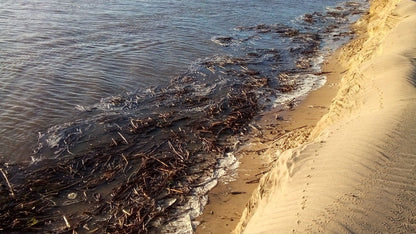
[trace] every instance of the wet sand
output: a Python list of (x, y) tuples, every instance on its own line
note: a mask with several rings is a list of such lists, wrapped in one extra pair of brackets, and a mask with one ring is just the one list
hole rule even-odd
[[(309, 141), (280, 154), (270, 172), (263, 176), (258, 187), (254, 192), (234, 232), (241, 233), (278, 233), (314, 233), (318, 232), (351, 233), (416, 233), (416, 227), (416, 119), (416, 26), (416, 2), (411, 0), (373, 0), (368, 14), (354, 26), (359, 32), (359, 37), (342, 48), (336, 60), (347, 69), (340, 74), (339, 89), (327, 112), (312, 131)], [(291, 118), (296, 122), (299, 114)], [(318, 101), (321, 94), (316, 95)]]
[(239, 157), (240, 163), (238, 170), (238, 179), (234, 181), (226, 183), (219, 183), (214, 189), (209, 192), (209, 203), (205, 206), (203, 215), (197, 218), (200, 223), (196, 230), (196, 233), (231, 233), (239, 222), (247, 203), (252, 195), (253, 191), (258, 188), (260, 179), (270, 168), (278, 157), (280, 152), (297, 146), (308, 141), (309, 136), (319, 120), (328, 112), (331, 102), (338, 90), (341, 74), (346, 71), (343, 66), (336, 59), (339, 53), (337, 52), (329, 57), (328, 57), (323, 67), (323, 72), (325, 72), (327, 77), (327, 81), (324, 86), (312, 92), (292, 110), (286, 111), (282, 111), (278, 108), (272, 110), (265, 113), (256, 121), (256, 125), (251, 130), (251, 139), (236, 152), (236, 156)]

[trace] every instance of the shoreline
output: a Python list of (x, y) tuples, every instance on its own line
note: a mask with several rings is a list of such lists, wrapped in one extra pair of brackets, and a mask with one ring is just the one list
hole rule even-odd
[[(114, 157), (100, 151), (86, 155), (78, 155), (76, 150), (74, 155), (70, 150), (71, 134), (65, 133), (63, 137), (51, 138), (57, 141), (52, 145), (48, 144), (51, 149), (56, 147), (65, 150), (60, 152), (55, 151), (56, 155), (66, 154), (78, 156), (64, 158), (67, 167), (62, 174), (72, 176), (72, 179), (77, 178), (82, 178), (79, 188), (78, 183), (72, 184), (72, 180), (56, 183), (52, 179), (38, 180), (38, 176), (33, 176), (30, 181), (40, 187), (40, 192), (28, 186), (22, 186), (16, 182), (16, 188), (8, 183), (7, 172), (2, 174), (8, 184), (10, 195), (13, 199), (15, 195), (14, 190), (24, 192), (17, 192), (17, 194), (28, 194), (35, 196), (43, 193), (48, 195), (41, 199), (34, 199), (34, 202), (45, 202), (53, 209), (59, 209), (63, 206), (70, 204), (76, 207), (83, 203), (96, 207), (94, 201), (103, 205), (111, 207), (109, 212), (113, 212), (114, 218), (119, 218), (119, 227), (113, 228), (141, 228), (146, 229), (142, 223), (136, 224), (139, 222), (149, 223), (154, 217), (155, 211), (159, 212), (170, 207), (175, 202), (183, 199), (184, 195), (189, 193), (188, 186), (183, 186), (180, 180), (178, 184), (172, 183), (174, 177), (170, 175), (180, 175), (182, 166), (171, 166), (180, 164), (192, 154), (186, 148), (187, 143), (191, 143), (198, 142), (198, 147), (207, 141), (190, 141), (183, 143), (180, 141), (196, 129), (179, 127), (177, 132), (170, 132), (175, 134), (170, 135), (164, 144), (159, 145), (154, 149), (159, 149), (164, 148), (168, 154), (163, 154), (163, 161), (158, 158), (152, 156), (155, 150), (150, 150), (146, 153), (124, 154), (123, 150), (127, 148), (129, 144), (135, 144), (136, 148), (139, 145), (132, 139), (137, 139), (139, 134), (149, 131), (141, 131), (154, 128), (154, 127), (147, 128), (154, 120), (150, 117), (146, 119), (134, 118), (122, 118), (123, 128), (116, 123), (111, 130), (115, 137), (106, 139), (111, 143), (103, 142), (107, 147), (115, 147), (115, 155), (121, 155), (121, 157)], [(312, 91), (304, 101), (292, 111), (281, 112), (280, 110), (268, 112), (267, 114), (261, 115), (261, 119), (255, 124), (248, 124), (244, 131), (248, 129), (254, 134), (255, 138), (240, 150), (236, 153), (244, 154), (242, 163), (249, 166), (241, 168), (239, 174), (248, 177), (239, 181), (244, 185), (249, 184), (251, 187), (244, 191), (241, 190), (241, 186), (237, 185), (233, 188), (227, 185), (219, 186), (218, 198), (223, 200), (222, 193), (229, 195), (226, 199), (236, 200), (237, 196), (241, 201), (238, 201), (240, 212), (234, 212), (233, 216), (222, 216), (217, 212), (212, 211), (213, 216), (219, 216), (221, 220), (220, 223), (227, 219), (233, 223), (229, 225), (231, 231), (242, 215), (245, 201), (251, 196), (251, 192), (256, 188), (261, 176), (269, 171), (269, 162), (277, 162), (279, 159), (280, 152), (302, 144), (307, 141), (316, 124), (328, 110), (330, 105), (330, 101), (335, 94), (338, 81), (332, 80), (328, 76), (328, 82), (317, 91)], [(55, 222), (52, 218), (61, 219), (57, 226), (51, 228), (72, 229), (90, 229), (86, 224), (89, 222), (94, 225), (95, 220), (90, 222), (91, 219), (76, 220), (70, 212), (80, 212), (76, 209), (68, 209), (65, 207), (66, 214), (62, 214), (62, 217), (52, 217), (50, 220), (45, 219), (40, 221), (34, 218), (32, 220), (36, 221), (33, 225), (42, 225)], [(145, 177), (136, 174), (148, 165), (149, 171), (156, 168), (155, 178), (160, 178), (159, 174), (165, 176), (162, 181), (166, 186), (166, 194), (162, 194), (164, 198), (169, 195), (176, 195), (175, 199), (155, 200), (159, 198), (159, 193), (162, 189), (157, 188), (160, 185), (153, 185), (149, 186), (148, 180), (140, 180)], [(116, 109), (128, 106), (132, 102), (123, 100), (123, 97), (112, 97), (101, 104), (109, 104), (105, 110)], [(153, 125), (158, 127), (162, 125), (177, 127), (184, 118), (176, 118), (173, 112), (164, 116), (157, 116), (164, 120)], [(53, 174), (42, 173), (42, 170), (48, 171), (53, 171), (56, 164), (61, 169), (63, 168), (56, 158), (51, 161), (51, 167), (45, 162), (46, 167), (36, 171), (40, 175), (53, 176)], [(52, 133), (45, 134), (43, 139), (46, 142), (51, 139), (47, 136), (55, 136), (64, 131), (66, 127), (62, 129), (58, 126), (50, 128)], [(149, 221), (144, 220), (141, 212), (153, 201), (153, 211), (146, 211), (147, 215), (151, 214)], [(85, 166), (82, 156), (88, 156), (92, 163), (90, 164), (98, 167), (91, 170), (88, 166)], [(102, 167), (104, 171), (108, 172), (111, 167), (111, 173), (106, 174), (100, 172), (93, 174), (97, 168), (101, 170), (97, 165), (101, 166), (100, 161), (105, 162)], [(60, 191), (55, 194), (50, 194), (49, 187), (47, 182), (58, 186), (53, 190)], [(142, 200), (132, 199), (132, 194), (139, 196), (147, 201), (142, 203)], [(135, 186), (141, 189), (149, 187), (149, 191), (142, 190), (140, 194)], [(336, 79), (341, 70), (330, 75)], [(247, 100), (248, 96), (244, 96), (234, 102)], [(25, 225), (26, 216), (19, 221), (21, 225)], [(64, 142), (67, 148), (59, 145), (57, 140)], [(331, 62), (328, 70), (324, 69), (324, 71), (331, 71), (330, 66), (338, 67)], [(103, 187), (99, 187), (98, 180), (104, 181)], [(130, 138), (126, 136), (130, 133), (137, 134)], [(224, 127), (217, 132), (217, 137), (225, 128)], [(76, 191), (83, 194), (77, 198), (77, 193), (71, 191)], [(249, 167), (253, 169), (251, 172), (244, 171)], [(26, 173), (25, 169), (21, 169), (20, 174)], [(83, 212), (83, 215), (90, 215), (90, 212)], [(227, 201), (227, 211), (234, 211), (229, 208)], [(239, 96), (240, 92), (235, 95), (231, 93), (230, 96)], [(261, 157), (265, 163), (255, 158)], [(33, 207), (40, 207), (40, 205), (34, 203)], [(219, 209), (224, 209), (224, 205), (219, 205)], [(219, 125), (216, 123), (212, 123), (211, 127)], [(52, 198), (59, 202), (58, 206), (52, 199)], [(30, 200), (28, 203), (21, 203), (23, 208), (23, 204), (32, 204)], [(90, 111), (82, 107), (79, 107), (84, 111)], [(92, 177), (99, 174), (99, 179)], [(34, 208), (28, 213), (37, 211)], [(287, 105), (292, 107), (292, 101)], [(15, 181), (19, 180), (19, 176), (16, 177)], [(83, 178), (88, 178), (92, 180), (84, 180)], [(100, 194), (105, 194), (102, 199)], [(177, 113), (182, 114), (181, 109)], [(69, 129), (73, 127), (71, 122)], [(81, 127), (77, 131), (82, 132)], [(202, 137), (197, 140), (205, 140)], [(191, 180), (187, 178), (187, 182), (191, 182)], [(130, 178), (139, 179), (134, 181)], [(179, 162), (178, 157), (183, 161)], [(124, 187), (127, 183), (127, 190)], [(197, 123), (197, 127), (202, 123)], [(191, 161), (190, 165), (196, 161)], [(94, 188), (92, 191), (88, 187)], [(76, 200), (67, 202), (66, 200)], [(85, 225), (80, 226), (85, 221)], [(324, 93), (327, 97), (323, 98)], [(149, 179), (151, 182), (156, 180)], [(188, 228), (192, 229), (191, 224)], [(322, 94), (313, 94), (317, 92)], [(133, 223), (124, 223), (128, 221)], [(241, 116), (241, 111), (240, 114), (235, 116)], [(236, 119), (230, 118), (231, 121)], [(78, 126), (78, 123), (73, 126)], [(122, 183), (119, 182), (125, 179)], [(200, 131), (205, 133), (207, 131)], [(17, 166), (12, 168), (14, 170)], [(45, 210), (48, 208), (41, 208)], [(16, 213), (12, 211), (9, 213)], [(69, 190), (70, 193), (66, 194)], [(229, 150), (224, 147), (225, 150)], [(184, 188), (183, 190), (178, 188)]]
[(240, 165), (237, 170), (238, 174), (238, 179), (227, 183), (220, 183), (208, 193), (209, 198), (209, 202), (204, 208), (204, 213), (195, 220), (201, 224), (196, 227), (196, 233), (231, 233), (238, 223), (251, 196), (253, 191), (258, 187), (259, 181), (262, 175), (269, 171), (271, 162), (277, 158), (276, 151), (283, 151), (287, 149), (292, 148), (307, 142), (311, 132), (318, 122), (328, 111), (332, 100), (336, 95), (341, 77), (341, 73), (346, 70), (338, 61), (340, 47), (336, 51), (326, 57), (322, 67), (322, 72), (326, 74), (326, 83), (321, 87), (312, 91), (292, 110), (280, 111), (278, 108), (265, 112), (256, 123), (261, 131), (261, 136), (258, 136), (258, 132), (254, 128), (254, 135), (247, 144), (245, 144), (234, 154), (239, 155)]
[(416, 111), (416, 62), (416, 51), (414, 44), (416, 33), (414, 26), (416, 22), (416, 2), (409, 0), (372, 0), (368, 15), (361, 18), (354, 26), (358, 32), (358, 36), (339, 50), (338, 62), (348, 69), (342, 72), (342, 79), (337, 93), (331, 104), (329, 111), (322, 117), (312, 131), (310, 142), (288, 150), (280, 154), (272, 170), (261, 179), (259, 187), (254, 192), (246, 208), (234, 233), (268, 233), (278, 230), (283, 233), (294, 232), (304, 233), (325, 232), (415, 232), (416, 228), (414, 214), (416, 210), (416, 205), (413, 201), (416, 194), (416, 148), (414, 144), (416, 136), (416, 125), (414, 118)]
[[(252, 34), (277, 33), (295, 43), (287, 48), (296, 63), (282, 76), (275, 77), (277, 81), (257, 77), (256, 72), (242, 65), (253, 60), (255, 65), (279, 64), (283, 61), (275, 49), (252, 49), (257, 53), (248, 53), (241, 58), (222, 56), (216, 62), (216, 57), (207, 59), (208, 63), (201, 62), (201, 73), (184, 74), (177, 77), (165, 88), (151, 88), (142, 94), (130, 93), (118, 96), (109, 96), (93, 106), (77, 106), (83, 117), (76, 120), (52, 126), (40, 134), (38, 145), (32, 157), (33, 161), (20, 164), (3, 164), (5, 181), (10, 176), (9, 190), (2, 191), (5, 214), (2, 219), (5, 224), (1, 229), (12, 231), (17, 229), (54, 231), (85, 230), (136, 230), (145, 231), (159, 228), (192, 230), (196, 223), (186, 222), (193, 219), (206, 203), (205, 191), (217, 182), (204, 180), (211, 172), (216, 177), (230, 166), (225, 161), (234, 160), (231, 152), (238, 142), (245, 142), (245, 133), (250, 131), (260, 135), (244, 149), (247, 153), (244, 164), (254, 167), (254, 172), (241, 172), (248, 178), (241, 183), (253, 186), (248, 191), (224, 189), (227, 194), (243, 199), (239, 202), (241, 211), (261, 177), (270, 169), (254, 159), (273, 148), (266, 145), (265, 137), (273, 144), (282, 144), (283, 149), (291, 146), (281, 143), (282, 139), (296, 138), (299, 144), (307, 139), (312, 127), (285, 125), (292, 116), (271, 112), (258, 121), (265, 125), (257, 128), (257, 124), (250, 121), (257, 116), (260, 102), (281, 103), (268, 94), (281, 89), (283, 98), (282, 111), (297, 104), (294, 98), (301, 96), (310, 91), (308, 85), (321, 76), (315, 65), (323, 61), (315, 57), (321, 39), (314, 30), (302, 32), (289, 26), (260, 24), (246, 29)], [(228, 73), (247, 78), (237, 82), (242, 84), (226, 90), (227, 98), (217, 95), (223, 89), (221, 85), (199, 86), (196, 80), (194, 84), (192, 80), (205, 72)], [(338, 8), (323, 14), (316, 13), (317, 20), (332, 20), (336, 25), (346, 19), (343, 14), (352, 15), (361, 11), (352, 5), (340, 13)], [(337, 32), (333, 37), (335, 41), (343, 37), (343, 29), (331, 28), (329, 22), (324, 30), (327, 35)], [(182, 212), (182, 208), (191, 212), (184, 214), (185, 221), (180, 217), (166, 225), (159, 225)], [(287, 76), (294, 73), (300, 82), (279, 83), (277, 80), (287, 81)], [(228, 219), (236, 224), (242, 212)], [(147, 115), (147, 110), (152, 110), (155, 105), (161, 110)], [(218, 162), (207, 155), (222, 157)], [(272, 155), (263, 160), (268, 162), (275, 159)], [(271, 139), (268, 135), (279, 136), (279, 139)], [(323, 110), (322, 105), (310, 109)], [(236, 133), (236, 138), (224, 139)], [(213, 77), (222, 81), (222, 75)], [(34, 207), (43, 207), (39, 211)], [(50, 215), (59, 212), (58, 216)]]

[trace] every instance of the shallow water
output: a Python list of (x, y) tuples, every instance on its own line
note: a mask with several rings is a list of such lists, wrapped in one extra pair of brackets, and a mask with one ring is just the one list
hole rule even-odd
[(322, 11), (328, 4), (333, 6), (342, 1), (288, 1), (275, 0), (247, 1), (225, 1), (211, 0), (202, 2), (193, 0), (177, 1), (98, 1), (76, 0), (72, 1), (40, 0), (5, 0), (0, 3), (0, 158), (13, 161), (28, 160), (36, 146), (39, 132), (44, 132), (50, 127), (89, 116), (76, 107), (87, 107), (99, 103), (101, 99), (129, 92), (141, 92), (151, 86), (167, 85), (173, 77), (191, 70), (196, 61), (219, 55), (235, 55), (243, 53), (248, 48), (254, 49), (273, 48), (277, 49), (290, 43), (275, 37), (254, 35), (256, 37), (242, 45), (226, 46), (216, 43), (212, 39), (219, 36), (230, 36), (244, 37), (251, 33), (237, 32), (235, 28), (257, 25), (282, 23), (296, 27), (296, 18), (307, 12)]

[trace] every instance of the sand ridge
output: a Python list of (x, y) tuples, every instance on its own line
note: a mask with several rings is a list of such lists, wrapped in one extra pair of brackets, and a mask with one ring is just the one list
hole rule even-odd
[(311, 141), (296, 148), (285, 151), (279, 157), (273, 170), (263, 177), (258, 188), (249, 203), (234, 233), (284, 233), (295, 232), (304, 233), (327, 232), (380, 232), (395, 233), (399, 232), (416, 233), (416, 66), (416, 2), (411, 0), (373, 0), (368, 14), (354, 26), (360, 32), (358, 38), (344, 47), (340, 54), (339, 59), (348, 69), (343, 76), (338, 93), (332, 103), (329, 111), (319, 122), (313, 131)]

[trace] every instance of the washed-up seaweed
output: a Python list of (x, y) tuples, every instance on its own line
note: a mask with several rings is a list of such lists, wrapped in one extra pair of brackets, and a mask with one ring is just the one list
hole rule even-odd
[[(238, 27), (242, 31), (251, 32), (257, 36), (275, 34), (292, 40), (293, 45), (285, 51), (268, 48), (247, 48), (237, 55), (220, 55), (198, 61), (195, 68), (173, 79), (169, 86), (151, 88), (146, 91), (109, 98), (94, 106), (80, 108), (88, 117), (52, 127), (40, 134), (38, 146), (34, 153), (32, 162), (16, 164), (2, 163), (0, 167), (0, 232), (49, 232), (136, 233), (157, 232), (161, 226), (178, 217), (176, 208), (186, 203), (190, 196), (194, 196), (193, 189), (202, 185), (218, 166), (218, 161), (227, 153), (235, 150), (237, 139), (248, 131), (248, 126), (259, 112), (273, 104), (273, 98), (294, 92), (301, 86), (302, 80), (294, 78), (304, 74), (317, 74), (311, 63), (321, 44), (322, 39), (318, 32), (301, 30), (282, 25), (261, 25)], [(254, 37), (236, 38), (225, 36), (213, 40), (223, 46), (230, 46), (234, 43), (245, 43)], [(317, 24), (321, 20), (316, 13), (304, 17), (305, 24)], [(332, 17), (345, 17), (337, 13), (326, 13)], [(293, 60), (281, 59), (289, 54), (293, 55)]]

